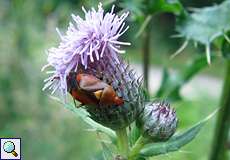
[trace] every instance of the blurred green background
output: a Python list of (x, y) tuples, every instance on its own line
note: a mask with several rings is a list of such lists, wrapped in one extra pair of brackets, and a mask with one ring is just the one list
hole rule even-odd
[[(45, 73), (41, 73), (41, 67), (46, 64), (46, 57), (45, 50), (53, 46), (57, 46), (59, 41), (55, 28), (57, 27), (64, 32), (68, 25), (71, 13), (82, 15), (81, 6), (84, 5), (87, 9), (91, 6), (96, 6), (98, 2), (93, 0), (86, 1), (80, 0), (70, 0), (66, 1), (56, 0), (1, 0), (0, 3), (0, 137), (22, 137), (22, 151), (23, 159), (43, 160), (52, 159), (60, 160), (63, 159), (88, 160), (100, 156), (101, 147), (96, 134), (86, 131), (87, 127), (84, 123), (67, 110), (61, 105), (49, 98), (49, 93), (41, 91), (43, 84), (43, 80), (46, 76)], [(202, 90), (197, 86), (204, 81), (196, 81), (197, 84), (192, 83), (188, 86), (192, 88), (184, 95), (183, 100), (173, 104), (177, 111), (180, 120), (179, 125), (179, 130), (182, 130), (190, 126), (206, 116), (218, 107), (218, 103), (221, 89), (222, 78), (224, 73), (222, 60), (217, 60), (209, 67), (201, 72), (198, 76), (206, 78), (207, 81), (215, 82), (214, 94), (210, 94), (208, 90)], [(169, 14), (163, 14), (155, 16), (152, 23), (151, 56), (150, 58), (152, 71), (161, 71), (166, 66), (176, 71), (180, 71), (188, 60), (199, 53), (194, 49), (192, 45), (187, 48), (184, 53), (170, 61), (169, 56), (181, 46), (183, 40), (170, 38), (171, 34), (175, 34), (174, 29), (175, 17)], [(215, 122), (215, 118), (209, 121), (197, 138), (178, 152), (156, 157), (155, 159), (164, 160), (206, 160), (209, 154)], [(142, 62), (141, 44), (139, 39), (135, 39), (134, 34), (138, 31), (138, 27), (134, 22), (129, 22), (130, 28), (125, 38), (132, 42), (132, 46), (127, 48), (127, 52), (124, 56), (134, 67), (138, 68)], [(192, 0), (188, 2), (184, 0), (184, 5), (191, 7), (199, 7), (212, 4), (218, 1), (204, 1)], [(153, 84), (160, 84), (161, 75), (150, 74), (150, 77), (158, 76), (158, 82), (149, 82)], [(151, 94), (154, 95), (154, 89)]]

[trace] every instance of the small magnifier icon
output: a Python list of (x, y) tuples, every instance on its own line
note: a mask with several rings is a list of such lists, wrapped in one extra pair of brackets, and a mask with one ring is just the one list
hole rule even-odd
[(13, 142), (9, 141), (8, 141), (3, 144), (3, 148), (5, 152), (13, 154), (16, 158), (18, 155), (15, 150), (15, 146)]

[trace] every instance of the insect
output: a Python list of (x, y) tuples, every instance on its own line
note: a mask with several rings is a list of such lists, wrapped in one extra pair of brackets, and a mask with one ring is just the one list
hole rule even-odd
[(102, 81), (94, 76), (93, 75), (80, 73), (78, 74), (74, 72), (71, 72), (69, 76), (67, 78), (68, 90), (69, 92), (72, 96), (75, 103), (75, 99), (81, 102), (80, 106), (77, 107), (79, 107), (85, 105), (98, 105), (102, 106), (117, 105), (119, 106), (124, 104), (124, 102), (122, 98), (118, 97), (115, 91), (112, 86)]

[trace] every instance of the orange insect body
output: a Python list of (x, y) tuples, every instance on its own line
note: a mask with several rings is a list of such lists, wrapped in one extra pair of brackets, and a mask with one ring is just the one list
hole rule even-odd
[(88, 105), (100, 105), (104, 106), (113, 105), (119, 105), (117, 106), (124, 104), (124, 101), (119, 97), (118, 97), (116, 93), (112, 87), (106, 83), (91, 75), (87, 74), (77, 74), (73, 73), (67, 78), (69, 91), (73, 98), (79, 101), (83, 104)]

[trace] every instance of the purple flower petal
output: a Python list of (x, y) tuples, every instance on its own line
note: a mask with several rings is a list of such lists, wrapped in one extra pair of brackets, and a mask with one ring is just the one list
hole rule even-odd
[(48, 50), (48, 59), (47, 57), (48, 64), (43, 67), (43, 70), (50, 66), (53, 68), (52, 75), (46, 79), (44, 89), (51, 89), (53, 94), (57, 90), (61, 91), (64, 96), (67, 94), (67, 89), (66, 78), (71, 71), (77, 71), (80, 64), (87, 68), (89, 64), (94, 62), (104, 60), (102, 59), (107, 53), (107, 56), (112, 57), (119, 63), (118, 53), (124, 53), (125, 51), (120, 49), (121, 45), (132, 45), (128, 42), (122, 42), (117, 40), (128, 28), (123, 29), (125, 25), (125, 20), (128, 15), (128, 11), (120, 16), (114, 14), (114, 5), (110, 12), (104, 14), (104, 11), (101, 3), (99, 3), (97, 12), (94, 8), (88, 11), (83, 7), (81, 8), (85, 14), (85, 19), (82, 18), (73, 14), (71, 15), (74, 23), (70, 22), (67, 30), (65, 35), (61, 33), (58, 29), (56, 29), (61, 41), (58, 47), (53, 47)]

